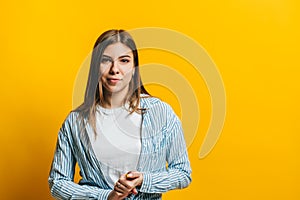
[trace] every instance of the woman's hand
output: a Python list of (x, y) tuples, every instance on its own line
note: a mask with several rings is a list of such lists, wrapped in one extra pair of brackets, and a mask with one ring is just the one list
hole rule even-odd
[(143, 174), (139, 172), (133, 171), (131, 171), (127, 173), (122, 175), (116, 183), (114, 189), (110, 194), (108, 199), (111, 200), (120, 200), (125, 198), (131, 194), (137, 195), (136, 194), (138, 193), (136, 189), (137, 186), (141, 186), (143, 181)]

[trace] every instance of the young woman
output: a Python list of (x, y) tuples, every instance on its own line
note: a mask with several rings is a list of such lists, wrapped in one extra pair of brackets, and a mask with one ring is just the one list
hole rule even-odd
[[(88, 81), (83, 104), (69, 114), (65, 120), (59, 132), (56, 149), (48, 181), (52, 196), (58, 199), (107, 199), (111, 200), (126, 199), (161, 199), (162, 193), (174, 189), (186, 188), (191, 182), (191, 170), (180, 121), (170, 106), (157, 98), (151, 97), (142, 84), (139, 71), (138, 54), (135, 43), (129, 33), (123, 30), (110, 30), (103, 33), (97, 40), (93, 49)], [(81, 179), (78, 184), (74, 182), (75, 163), (79, 164)]]

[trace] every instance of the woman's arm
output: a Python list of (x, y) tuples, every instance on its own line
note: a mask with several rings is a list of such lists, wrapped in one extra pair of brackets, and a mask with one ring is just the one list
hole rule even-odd
[(74, 183), (74, 177), (76, 160), (73, 154), (71, 147), (71, 143), (67, 136), (70, 131), (71, 131), (70, 124), (68, 124), (68, 120), (66, 120), (63, 125), (59, 132), (58, 137), (55, 154), (54, 157), (48, 180), (51, 193), (54, 198), (59, 199), (103, 199), (107, 200), (109, 194), (112, 190), (105, 190), (98, 187), (94, 186), (81, 185)]
[(171, 108), (169, 107), (169, 111), (167, 115), (168, 122), (167, 123), (166, 137), (167, 149), (166, 160), (168, 164), (167, 170), (163, 172), (159, 172), (155, 173), (151, 172), (143, 172), (143, 182), (140, 189), (141, 192), (150, 193), (162, 193), (174, 189), (179, 189), (187, 187), (191, 181), (191, 169), (189, 161), (185, 142), (182, 129), (181, 122)]

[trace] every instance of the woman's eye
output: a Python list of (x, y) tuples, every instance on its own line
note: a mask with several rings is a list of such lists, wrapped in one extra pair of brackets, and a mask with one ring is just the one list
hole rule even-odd
[(102, 62), (103, 64), (112, 62), (111, 59), (107, 58), (102, 58), (101, 60), (101, 64)]
[(120, 61), (123, 63), (127, 63), (131, 61), (128, 59), (121, 59)]

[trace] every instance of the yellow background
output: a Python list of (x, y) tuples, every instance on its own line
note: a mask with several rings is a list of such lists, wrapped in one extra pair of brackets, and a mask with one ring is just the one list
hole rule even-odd
[[(0, 8), (1, 35), (0, 39), (1, 57), (0, 61), (1, 71), (0, 87), (1, 95), (1, 138), (0, 193), (1, 199), (51, 199), (48, 188), (47, 179), (54, 150), (58, 130), (67, 114), (72, 108), (73, 85), (78, 71), (98, 35), (106, 29), (115, 28), (131, 29), (152, 26), (173, 29), (193, 38), (206, 49), (218, 67), (224, 82), (227, 98), (227, 114), (224, 128), (218, 143), (210, 154), (202, 160), (198, 158), (199, 150), (209, 123), (210, 111), (208, 94), (203, 84), (192, 86), (203, 93), (203, 99), (199, 102), (201, 110), (201, 121), (198, 134), (188, 149), (193, 170), (193, 181), (189, 188), (179, 191), (173, 191), (166, 194), (163, 199), (206, 199), (210, 200), (229, 199), (286, 199), (293, 200), (300, 199), (300, 123), (299, 44), (300, 5), (297, 0), (273, 0), (183, 1), (179, 3), (175, 1), (98, 1), (31, 1), (1, 1)], [(163, 88), (148, 87), (152, 93), (169, 101), (180, 115), (175, 97), (168, 99)], [(171, 55), (155, 52), (159, 61), (166, 64), (174, 65)], [(141, 62), (158, 61), (145, 51)]]

